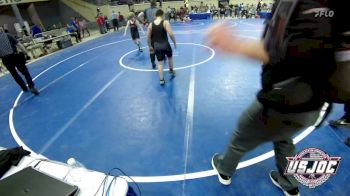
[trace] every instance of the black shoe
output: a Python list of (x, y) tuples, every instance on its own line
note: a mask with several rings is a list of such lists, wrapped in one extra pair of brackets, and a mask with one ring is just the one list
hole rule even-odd
[(163, 79), (161, 80), (160, 81), (160, 85), (163, 85), (161, 86), (165, 85), (165, 80)]
[(35, 88), (33, 87), (29, 87), (29, 90), (35, 95), (39, 95), (39, 91)]
[(156, 69), (156, 64), (154, 62), (152, 65), (152, 69)]
[(350, 137), (348, 137), (345, 141), (344, 143), (348, 146), (350, 147)]
[(291, 190), (285, 191), (287, 190), (284, 190), (278, 182), (278, 177), (276, 176), (281, 175), (276, 171), (271, 171), (269, 175), (271, 180), (273, 184), (282, 190), (285, 195), (286, 196), (300, 196), (300, 193), (298, 188), (295, 188)]
[(174, 70), (170, 70), (169, 72), (171, 76), (171, 79), (175, 78), (176, 75)]
[(143, 52), (143, 49), (141, 48), (139, 48), (139, 52)]
[(222, 174), (219, 173), (217, 169), (217, 163), (219, 156), (219, 154), (214, 154), (212, 158), (211, 163), (213, 168), (216, 172), (220, 183), (224, 185), (230, 185), (231, 183), (231, 178), (230, 176), (226, 176)]
[(350, 125), (350, 119), (349, 119), (344, 116), (345, 117), (339, 118), (341, 119), (329, 121), (329, 123), (330, 125), (335, 127), (339, 126)]
[(23, 93), (24, 92), (28, 92), (28, 88), (26, 87), (24, 88), (22, 88)]

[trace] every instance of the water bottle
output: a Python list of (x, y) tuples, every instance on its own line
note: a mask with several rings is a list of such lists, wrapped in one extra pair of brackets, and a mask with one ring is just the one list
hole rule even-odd
[(71, 167), (80, 168), (85, 168), (85, 166), (74, 158), (70, 158), (67, 160), (67, 164), (71, 166)]
[(71, 178), (73, 181), (77, 182), (81, 181), (81, 180), (83, 176), (86, 171), (86, 170), (85, 166), (74, 158), (69, 158), (67, 161), (67, 163), (70, 167), (70, 169), (67, 176)]

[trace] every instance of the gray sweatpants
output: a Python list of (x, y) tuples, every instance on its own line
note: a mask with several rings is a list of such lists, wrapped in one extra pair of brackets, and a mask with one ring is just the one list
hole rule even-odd
[(316, 111), (300, 113), (295, 113), (283, 114), (271, 109), (264, 108), (258, 101), (255, 101), (240, 117), (237, 130), (233, 134), (230, 144), (224, 154), (220, 156), (217, 164), (217, 168), (220, 173), (227, 176), (232, 176), (242, 156), (264, 143), (272, 141), (274, 145), (275, 157), (280, 175), (278, 180), (284, 190), (290, 190), (296, 188), (298, 184), (293, 176), (285, 176), (283, 175), (287, 162), (286, 157), (291, 157), (295, 155), (295, 147), (291, 138), (296, 133), (303, 128), (313, 125), (319, 116), (321, 108)]

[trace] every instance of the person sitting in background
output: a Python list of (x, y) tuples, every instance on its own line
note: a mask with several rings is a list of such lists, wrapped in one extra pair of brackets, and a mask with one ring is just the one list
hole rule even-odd
[(176, 20), (176, 11), (174, 7), (173, 9), (171, 9), (169, 20), (170, 22), (171, 20), (172, 18), (175, 22)]
[(32, 33), (32, 35), (34, 38), (41, 37), (42, 37), (42, 30), (38, 26), (34, 24), (31, 29)]
[[(186, 16), (186, 12), (184, 8), (182, 7), (180, 7), (179, 15), (180, 19), (180, 21), (181, 21), (185, 22)], [(195, 12), (197, 13), (196, 10)]]
[(76, 43), (80, 42), (80, 39), (79, 39), (75, 29), (74, 27), (68, 24), (67, 23), (66, 29), (67, 33), (69, 33), (71, 37), (75, 37)]
[(72, 16), (72, 19), (70, 23), (71, 26), (75, 28), (74, 29), (76, 33), (79, 40), (80, 41), (81, 41), (81, 37), (80, 32), (81, 34), (81, 28), (80, 30), (79, 24), (76, 17), (74, 19)]
[(29, 35), (28, 31), (27, 31), (25, 26), (22, 26), (23, 34), (23, 36), (29, 36)]

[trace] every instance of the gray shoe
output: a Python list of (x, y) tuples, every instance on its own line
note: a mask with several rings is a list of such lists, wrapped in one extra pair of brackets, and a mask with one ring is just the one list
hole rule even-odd
[(285, 195), (286, 196), (300, 196), (300, 193), (298, 188), (297, 188), (290, 190), (284, 190), (278, 182), (278, 176), (280, 175), (279, 172), (275, 171), (271, 171), (269, 175), (271, 180), (273, 184), (282, 190)]
[(176, 75), (174, 70), (170, 71), (169, 72), (169, 73), (171, 77), (171, 79), (175, 78)]
[(39, 91), (35, 88), (33, 87), (29, 87), (29, 90), (35, 95), (39, 95)]
[(337, 120), (335, 120), (329, 121), (329, 124), (334, 127), (341, 126), (345, 126), (350, 125), (350, 119), (346, 118), (346, 116), (345, 116)]
[(344, 143), (348, 146), (350, 147), (350, 137), (348, 137), (345, 141)]
[(222, 174), (220, 174), (218, 170), (216, 164), (217, 166), (218, 159), (220, 155), (218, 154), (214, 154), (212, 158), (211, 163), (213, 168), (216, 172), (220, 183), (224, 185), (230, 185), (231, 183), (231, 178), (230, 176), (226, 176)]

